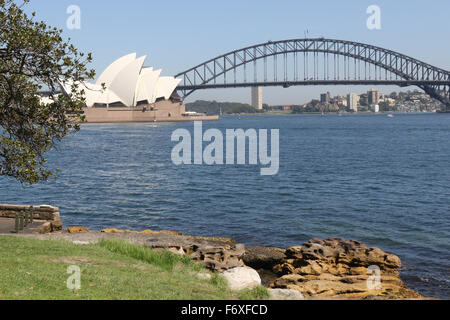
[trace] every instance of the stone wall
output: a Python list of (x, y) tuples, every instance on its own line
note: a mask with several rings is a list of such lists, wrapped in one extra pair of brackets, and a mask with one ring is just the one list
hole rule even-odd
[[(33, 215), (34, 220), (53, 221), (57, 221), (61, 220), (60, 218), (59, 207), (47, 206), (41, 205), (43, 206), (32, 206), (34, 210), (34, 217)], [(0, 204), (0, 217), (5, 218), (15, 218), (16, 214), (26, 210), (30, 208), (30, 205), (20, 205)]]

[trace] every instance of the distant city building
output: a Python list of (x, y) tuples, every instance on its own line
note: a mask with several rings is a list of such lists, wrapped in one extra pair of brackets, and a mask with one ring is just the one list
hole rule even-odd
[(383, 102), (387, 103), (390, 107), (391, 106), (395, 105), (396, 100), (388, 97), (386, 96), (382, 97), (384, 98), (380, 98), (379, 102), (381, 102), (379, 103)]
[(375, 113), (377, 113), (381, 110), (380, 109), (379, 105), (374, 105), (374, 104), (370, 106), (371, 111)]
[(320, 97), (320, 102), (324, 104), (326, 104), (330, 103), (331, 97), (330, 92), (326, 92), (328, 93), (321, 94)]
[(334, 102), (334, 103), (338, 105), (342, 105), (346, 107), (347, 105), (347, 101), (346, 97), (341, 96), (343, 95), (339, 95), (333, 98)]
[(359, 95), (359, 105), (362, 106), (369, 106), (368, 99), (368, 94), (366, 93), (362, 93), (364, 94)]
[(379, 105), (380, 95), (379, 91), (375, 90), (376, 89), (372, 89), (367, 93), (368, 95), (368, 104), (371, 105)]
[(348, 107), (350, 111), (358, 112), (358, 105), (359, 99), (358, 95), (354, 93), (349, 93), (347, 97), (347, 107)]
[(258, 110), (262, 110), (263, 108), (263, 94), (262, 87), (252, 87), (252, 96), (251, 103), (254, 108)]

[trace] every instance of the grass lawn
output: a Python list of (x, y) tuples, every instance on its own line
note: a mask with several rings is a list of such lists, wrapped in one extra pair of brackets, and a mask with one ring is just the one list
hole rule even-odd
[[(263, 299), (268, 297), (267, 289), (261, 287), (239, 292), (231, 292), (226, 285), (225, 279), (214, 273), (210, 280), (200, 280), (197, 275), (200, 271), (208, 273), (201, 265), (193, 263), (187, 256), (181, 256), (166, 252), (155, 251), (145, 247), (120, 241), (103, 241), (97, 244), (79, 246), (67, 241), (45, 241), (18, 237), (0, 236), (0, 300), (25, 300), (108, 299), (158, 300), (179, 299), (200, 300), (227, 299)], [(68, 273), (69, 266), (78, 266), (81, 272), (81, 288), (77, 290), (67, 289), (67, 282), (72, 273)]]

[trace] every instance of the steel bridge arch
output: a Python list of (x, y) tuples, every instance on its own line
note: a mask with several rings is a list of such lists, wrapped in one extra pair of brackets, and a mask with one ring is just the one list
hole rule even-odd
[[(198, 89), (259, 86), (269, 85), (273, 86), (277, 85), (287, 87), (294, 85), (341, 84), (393, 84), (401, 86), (417, 85), (432, 97), (440, 101), (450, 108), (450, 72), (403, 54), (384, 48), (358, 42), (334, 39), (316, 38), (306, 38), (266, 42), (232, 51), (209, 60), (176, 75), (177, 79), (181, 77), (182, 81), (177, 89), (182, 92), (183, 99)], [(286, 59), (288, 54), (293, 54), (296, 60), (298, 53), (313, 53), (315, 59), (318, 54), (327, 55), (326, 66), (324, 61), (323, 70), (327, 70), (327, 74), (323, 75), (324, 79), (319, 79), (319, 74), (316, 75), (316, 60), (314, 62), (314, 77), (309, 79), (309, 75), (301, 81), (297, 78), (298, 68), (294, 61), (295, 75), (293, 81), (287, 79)], [(350, 74), (344, 75), (344, 80), (340, 80), (340, 75), (336, 73), (336, 57), (345, 57), (355, 59), (355, 78), (356, 78), (356, 61), (363, 62), (385, 71), (386, 79), (382, 80), (368, 80), (366, 74), (365, 79), (361, 79), (361, 73), (358, 74), (358, 79), (350, 79)], [(264, 60), (264, 82), (236, 82), (236, 69), (254, 63), (255, 69), (257, 60)], [(273, 82), (267, 81), (267, 58), (279, 56), (283, 55), (285, 69), (283, 80), (279, 81), (276, 76)], [(329, 79), (329, 54), (334, 58), (334, 79)], [(230, 71), (234, 73), (234, 81), (227, 81), (227, 75)], [(304, 75), (309, 63), (304, 61)], [(387, 80), (387, 72), (390, 72), (391, 80)], [(217, 83), (218, 78), (223, 78), (223, 82)], [(392, 80), (392, 75), (396, 75), (396, 80)]]

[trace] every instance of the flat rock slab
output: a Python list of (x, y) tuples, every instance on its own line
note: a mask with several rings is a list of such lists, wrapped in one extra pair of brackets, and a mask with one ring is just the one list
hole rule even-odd
[[(118, 239), (130, 241), (130, 242), (143, 245), (159, 244), (164, 243), (168, 245), (175, 245), (181, 243), (192, 243), (192, 239), (196, 239), (197, 237), (186, 236), (182, 235), (158, 234), (121, 233), (106, 233), (98, 231), (89, 231), (91, 232), (79, 233), (75, 233), (59, 232), (48, 234), (32, 235), (31, 237), (43, 240), (48, 240), (87, 241), (91, 243), (96, 243), (103, 239)], [(199, 237), (200, 239), (199, 243), (214, 244), (232, 244), (232, 242), (228, 242), (216, 240), (208, 240), (208, 238)]]
[(286, 258), (285, 249), (282, 249), (274, 247), (247, 246), (245, 254), (243, 259), (245, 264), (255, 269), (264, 269), (271, 270), (275, 265), (280, 264), (282, 260)]

